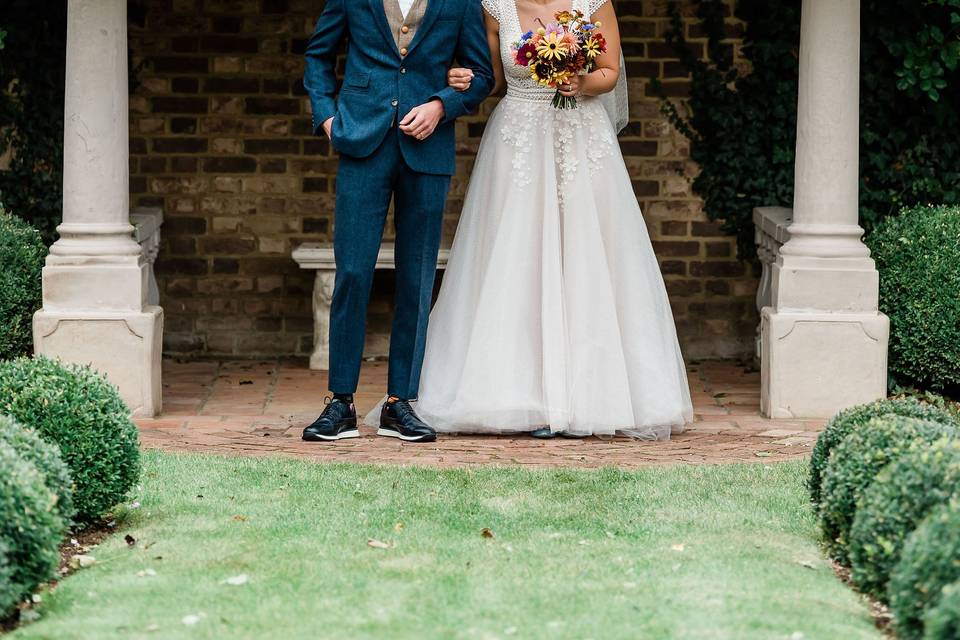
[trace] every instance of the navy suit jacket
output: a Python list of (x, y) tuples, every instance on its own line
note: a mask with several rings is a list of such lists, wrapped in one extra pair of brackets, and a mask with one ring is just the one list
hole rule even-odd
[[(476, 109), (490, 93), (493, 83), (489, 49), (479, 0), (429, 0), (425, 14), (406, 55), (401, 56), (391, 33), (382, 0), (328, 0), (307, 47), (304, 84), (311, 100), (314, 132), (320, 135), (323, 122), (334, 116), (331, 143), (339, 153), (359, 158), (370, 156), (381, 144), (390, 130), (414, 107), (438, 98), (443, 102), (445, 113), (443, 120), (432, 135), (422, 142), (401, 133), (401, 150), (409, 168), (422, 173), (448, 175), (455, 173), (455, 119)], [(475, 76), (469, 91), (459, 92), (447, 86), (447, 72), (454, 60), (473, 71)], [(348, 42), (344, 83), (337, 97), (336, 63), (340, 44), (345, 38)]]

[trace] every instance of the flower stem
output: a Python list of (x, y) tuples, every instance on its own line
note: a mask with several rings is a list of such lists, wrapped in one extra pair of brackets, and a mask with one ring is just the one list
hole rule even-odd
[(558, 109), (570, 109), (577, 108), (577, 101), (575, 97), (571, 96), (566, 96), (557, 91), (552, 101), (553, 106)]

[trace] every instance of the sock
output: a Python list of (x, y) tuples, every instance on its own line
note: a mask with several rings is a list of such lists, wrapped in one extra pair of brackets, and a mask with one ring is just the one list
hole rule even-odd
[(334, 399), (342, 402), (349, 405), (353, 404), (354, 401), (353, 394), (344, 394), (334, 393)]

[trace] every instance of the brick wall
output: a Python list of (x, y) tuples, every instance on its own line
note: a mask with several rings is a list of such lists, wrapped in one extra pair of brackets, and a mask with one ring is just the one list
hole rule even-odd
[[(159, 204), (165, 209), (164, 238), (157, 269), (166, 318), (165, 351), (173, 355), (250, 357), (309, 353), (312, 341), (310, 298), (312, 279), (289, 258), (292, 248), (302, 242), (331, 239), (336, 157), (325, 140), (310, 136), (309, 106), (300, 81), (304, 46), (323, 5), (322, 0), (135, 0), (130, 3), (130, 45), (137, 84), (130, 95), (131, 193), (133, 204)], [(735, 242), (707, 220), (688, 183), (697, 168), (688, 159), (690, 144), (663, 119), (647, 78), (659, 76), (670, 95), (682, 102), (689, 81), (662, 38), (669, 22), (667, 0), (617, 0), (631, 87), (631, 123), (621, 136), (621, 147), (658, 254), (674, 308), (682, 344), (688, 357), (734, 356), (749, 353), (757, 320), (753, 302), (757, 282), (751, 266), (735, 260)], [(458, 173), (453, 181), (447, 209), (446, 238), (452, 237), (485, 119), (497, 103), (491, 98), (478, 114), (458, 122)], [(371, 346), (378, 351), (389, 328), (391, 273), (377, 276), (370, 318)], [(698, 50), (704, 49), (695, 19), (687, 17), (684, 25)], [(730, 19), (730, 46), (737, 47), (740, 25)]]

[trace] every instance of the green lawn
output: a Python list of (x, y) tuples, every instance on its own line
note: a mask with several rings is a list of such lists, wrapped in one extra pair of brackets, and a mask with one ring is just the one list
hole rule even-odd
[[(457, 638), (657, 638), (762, 639), (877, 638), (867, 607), (835, 577), (816, 546), (814, 524), (803, 492), (804, 463), (589, 471), (504, 469), (446, 470), (322, 464), (280, 459), (243, 459), (147, 453), (140, 508), (128, 512), (121, 532), (93, 551), (98, 563), (64, 580), (37, 608), (41, 618), (11, 634), (15, 638)], [(224, 580), (246, 574), (246, 584), (229, 585)], [(392, 546), (385, 549), (368, 546), (370, 537)], [(129, 549), (121, 533), (133, 535), (137, 544)], [(193, 626), (182, 622), (190, 614), (200, 618)]]

